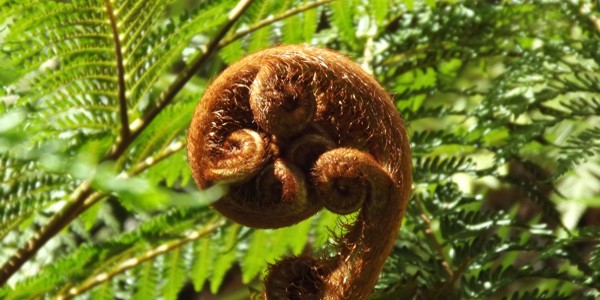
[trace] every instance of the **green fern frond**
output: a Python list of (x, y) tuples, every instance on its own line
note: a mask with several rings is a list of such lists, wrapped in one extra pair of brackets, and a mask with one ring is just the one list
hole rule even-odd
[(219, 52), (220, 58), (226, 63), (232, 63), (241, 59), (247, 52), (244, 48), (244, 43), (243, 45), (242, 40), (238, 39), (230, 43), (226, 46), (220, 51)]
[[(285, 20), (283, 26), (282, 37), (282, 41), (287, 44), (296, 44), (300, 43), (305, 42), (303, 32), (305, 24), (317, 25), (315, 23), (314, 14), (308, 17), (314, 18), (311, 20), (304, 21), (300, 15), (293, 16)], [(313, 31), (308, 34), (308, 36), (312, 35)], [(310, 30), (309, 28), (306, 30)]]
[(210, 275), (212, 272), (213, 263), (217, 254), (218, 254), (217, 243), (214, 243), (211, 239), (205, 238), (201, 239), (195, 243), (193, 252), (194, 256), (194, 260), (191, 268), (190, 275), (192, 283), (196, 291), (202, 290), (205, 283), (210, 277)]
[[(231, 35), (222, 42), (219, 54), (226, 64), (233, 63), (250, 52), (260, 49), (255, 47), (261, 46), (268, 47), (274, 44), (300, 42), (302, 38), (306, 42), (310, 42), (312, 34), (316, 30), (318, 23), (318, 13), (332, 0), (319, 0), (315, 1), (305, 0), (299, 0), (293, 1), (288, 1), (271, 2), (267, 1), (255, 1), (249, 9), (247, 14), (241, 18), (241, 25), (237, 32)], [(297, 24), (303, 17), (305, 22)], [(303, 25), (292, 27), (292, 24)], [(302, 31), (304, 36), (301, 37)]]
[(440, 232), (445, 240), (455, 240), (478, 236), (491, 229), (494, 229), (500, 226), (507, 226), (513, 224), (509, 216), (495, 212), (487, 211), (467, 211), (458, 209), (460, 210), (456, 213), (451, 213), (441, 214), (439, 221), (440, 223)]
[(226, 273), (234, 263), (236, 259), (236, 254), (235, 247), (241, 227), (239, 224), (231, 224), (222, 234), (222, 242), (220, 243), (220, 248), (217, 256), (213, 263), (212, 271), (210, 277), (210, 289), (212, 293), (216, 293), (223, 282)]
[(587, 128), (576, 136), (572, 137), (568, 142), (574, 148), (579, 148), (583, 150), (588, 156), (592, 156), (596, 154), (600, 151), (600, 127)]
[[(261, 0), (259, 1), (255, 1), (251, 7), (250, 7), (246, 16), (249, 20), (249, 23), (253, 23), (267, 17), (274, 12), (272, 8), (276, 8), (277, 3), (285, 1), (265, 1)], [(248, 51), (251, 52), (255, 52), (259, 49), (264, 48), (270, 44), (269, 40), (272, 35), (270, 34), (271, 30), (271, 26), (267, 26), (258, 30), (252, 34), (252, 38), (250, 40)]]
[[(199, 291), (218, 291), (232, 272), (239, 272), (244, 283), (251, 286), (273, 260), (314, 249), (318, 252), (336, 251), (325, 247), (354, 220), (327, 212), (289, 228), (274, 230), (252, 230), (224, 222), (206, 206), (222, 194), (224, 187), (212, 198), (192, 189), (185, 151), (185, 132), (194, 109), (211, 77), (246, 54), (281, 43), (305, 43), (329, 47), (372, 65), (374, 76), (391, 92), (410, 129), (414, 169), (414, 191), (399, 235), (373, 299), (485, 299), (592, 299), (598, 295), (600, 272), (599, 232), (579, 226), (592, 219), (558, 210), (557, 206), (575, 206), (562, 186), (573, 180), (585, 181), (586, 191), (576, 191), (596, 202), (595, 172), (573, 175), (581, 165), (596, 160), (599, 151), (600, 73), (598, 12), (593, 1), (558, 1), (536, 0), (529, 3), (405, 0), (334, 1), (308, 0), (255, 1), (235, 19), (233, 10), (242, 0), (206, 1), (76, 0), (70, 1), (0, 0), (0, 181), (0, 230), (2, 262), (6, 267), (15, 247), (23, 251), (26, 262), (0, 291), (0, 299), (75, 297), (87, 299), (130, 299), (175, 298), (187, 280)], [(43, 255), (34, 255), (45, 243), (36, 237), (52, 239)], [(161, 205), (143, 207), (157, 197)], [(535, 217), (523, 216), (523, 210), (534, 211)], [(496, 209), (494, 201), (500, 201), (505, 211)]]
[(420, 130), (412, 133), (411, 138), (411, 142), (414, 146), (412, 148), (413, 153), (417, 154), (417, 155), (426, 153), (428, 151), (432, 151), (435, 146), (442, 145), (450, 145), (455, 144), (460, 145), (464, 143), (465, 137), (458, 136), (452, 133), (442, 130)]
[(596, 246), (594, 250), (591, 252), (590, 257), (590, 267), (594, 270), (595, 270), (593, 275), (588, 279), (592, 282), (598, 282), (599, 279), (600, 281), (600, 271), (598, 271), (600, 266), (600, 247)]
[[(121, 271), (110, 276), (121, 274), (135, 266), (125, 262), (137, 255), (152, 255), (154, 247), (159, 247), (165, 243), (176, 241), (182, 237), (182, 228), (187, 229), (204, 223), (209, 219), (210, 213), (205, 207), (182, 210), (173, 210), (162, 214), (142, 224), (137, 231), (124, 234), (100, 244), (92, 244), (81, 246), (72, 254), (48, 266), (39, 274), (20, 283), (11, 293), (10, 299), (14, 299), (61, 293), (69, 293), (69, 289), (79, 286), (84, 289), (88, 289), (88, 285), (96, 285), (105, 281), (104, 276), (97, 276), (102, 273), (111, 272), (116, 268)], [(175, 245), (174, 250), (186, 244), (184, 238), (184, 243)], [(56, 276), (62, 273), (66, 276)], [(172, 293), (172, 291), (165, 291), (165, 293)], [(94, 273), (88, 272), (95, 269)], [(173, 280), (172, 285), (177, 283)], [(185, 259), (181, 261), (189, 261)]]
[(144, 177), (157, 184), (163, 184), (169, 187), (173, 187), (176, 183), (180, 186), (186, 186), (190, 181), (192, 177), (191, 170), (188, 169), (187, 155), (183, 149), (158, 162), (154, 161), (152, 167), (148, 169), (144, 176)]
[(313, 219), (309, 219), (291, 227), (275, 230), (269, 230), (255, 231), (250, 239), (247, 252), (245, 254), (245, 258), (240, 262), (242, 269), (243, 282), (248, 283), (253, 279), (270, 264), (284, 256), (291, 254), (296, 255), (300, 254), (307, 242)]
[(139, 164), (144, 160), (155, 155), (160, 151), (167, 148), (172, 144), (176, 142), (183, 142), (186, 126), (191, 120), (196, 104), (190, 97), (188, 100), (179, 102), (164, 110), (161, 113), (138, 138), (132, 145), (132, 151), (129, 152), (127, 159), (130, 165), (134, 166)]
[(189, 47), (190, 42), (195, 35), (208, 31), (224, 21), (228, 10), (233, 7), (233, 1), (226, 1), (211, 5), (203, 6), (193, 13), (182, 16), (177, 20), (170, 20), (165, 24), (155, 24), (155, 31), (144, 30), (144, 35), (140, 40), (131, 39), (125, 50), (127, 76), (128, 98), (132, 101), (129, 106), (135, 109), (143, 110), (150, 103), (142, 104), (143, 99), (151, 90), (153, 86), (168, 67), (172, 66), (177, 59), (181, 59), (183, 50)]
[(114, 299), (114, 295), (116, 294), (113, 288), (113, 284), (112, 282), (108, 282), (101, 285), (93, 290), (90, 294), (90, 299), (95, 300), (109, 300)]
[(350, 46), (353, 47), (357, 45), (357, 40), (355, 28), (354, 24), (355, 20), (354, 18), (355, 14), (356, 5), (355, 1), (336, 1), (332, 3), (329, 7), (329, 11), (331, 20), (335, 27), (339, 32), (341, 40), (346, 43)]
[[(231, 63), (238, 60), (245, 55), (267, 47), (277, 42), (280, 35), (276, 33), (274, 24), (267, 24), (255, 30), (248, 36), (230, 43), (219, 52), (226, 63)], [(261, 0), (254, 1), (242, 18), (241, 17), (240, 23), (245, 25), (251, 27), (258, 23), (280, 14), (290, 8), (294, 1), (266, 1)]]
[(4, 226), (10, 227), (8, 224), (22, 216), (28, 216), (43, 208), (49, 203), (65, 197), (60, 191), (72, 185), (69, 179), (57, 174), (50, 174), (37, 170), (40, 166), (36, 163), (10, 157), (6, 155), (0, 155), (0, 178), (2, 178), (0, 188), (0, 227), (4, 228)]
[(417, 182), (434, 182), (440, 180), (447, 179), (447, 175), (462, 172), (474, 172), (472, 160), (467, 157), (456, 157), (442, 158), (438, 156), (433, 157), (417, 157), (414, 165), (414, 169), (418, 170), (418, 175), (413, 178)]
[[(421, 106), (414, 110), (408, 110), (403, 114), (407, 121), (412, 121), (416, 119), (420, 119), (427, 118), (442, 116), (449, 116), (456, 115), (461, 116), (466, 115), (466, 112), (460, 111), (455, 110), (446, 106), (437, 106), (435, 107)], [(403, 97), (397, 97), (401, 99)]]
[(187, 274), (188, 274), (189, 259), (186, 254), (186, 246), (177, 248), (167, 254), (164, 260), (165, 268), (164, 277), (165, 284), (162, 290), (163, 298), (169, 300), (176, 300), (179, 292), (188, 278)]
[[(132, 299), (139, 300), (154, 299), (158, 296), (159, 272), (158, 268), (154, 266), (154, 262), (148, 262), (136, 268), (134, 277), (137, 279), (136, 289)], [(96, 288), (97, 291), (100, 288)]]
[[(49, 60), (54, 59), (66, 59), (78, 53), (95, 53), (110, 57), (112, 55), (111, 38), (105, 20), (103, 7), (98, 2), (79, 1), (72, 3), (59, 3), (52, 2), (45, 5), (36, 5), (33, 0), (30, 4), (23, 4), (19, 13), (20, 17), (13, 20), (9, 27), (10, 31), (6, 38), (10, 42), (7, 49), (11, 54), (12, 60), (21, 65), (30, 72)], [(30, 44), (34, 47), (23, 47)]]
[(506, 300), (563, 300), (571, 299), (571, 298), (557, 291), (553, 292), (546, 291), (542, 291), (538, 289), (535, 289), (531, 291), (518, 291), (512, 294), (512, 296), (504, 297), (501, 299)]
[[(7, 50), (11, 53), (12, 64), (25, 66), (25, 72), (37, 77), (29, 84), (25, 84), (22, 78), (16, 93), (22, 96), (19, 100), (21, 105), (29, 103), (42, 113), (35, 115), (35, 121), (61, 133), (69, 132), (91, 134), (112, 132), (118, 122), (116, 118), (116, 83), (114, 59), (111, 64), (112, 49), (111, 45), (112, 41), (103, 18), (104, 12), (102, 6), (89, 1), (77, 1), (72, 3), (64, 3), (60, 4), (52, 2), (45, 5), (37, 5), (33, 2), (21, 5), (20, 17), (12, 21), (8, 27), (10, 31), (5, 40), (9, 41)], [(31, 43), (34, 47), (23, 47)]]
[(569, 110), (571, 114), (579, 116), (587, 116), (600, 115), (600, 99), (596, 96), (592, 95), (589, 97), (584, 98), (582, 97), (577, 97), (573, 99), (560, 101), (560, 104), (564, 107)]

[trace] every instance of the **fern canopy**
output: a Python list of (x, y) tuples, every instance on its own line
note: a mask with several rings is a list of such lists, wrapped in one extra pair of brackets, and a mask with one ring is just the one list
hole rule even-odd
[(597, 299), (600, 295), (600, 58), (600, 9), (594, 1), (507, 1), (369, 0), (362, 1), (302, 0), (271, 1), (95, 0), (47, 1), (33, 0), (0, 0), (0, 257), (1, 299), (71, 298), (90, 299), (179, 299), (193, 293), (213, 293), (224, 299), (247, 299), (259, 285), (269, 264), (286, 256), (315, 251), (327, 254), (329, 241), (343, 231), (348, 220), (325, 212), (292, 227), (278, 230), (254, 230), (230, 223), (207, 206), (227, 193), (226, 185), (199, 192), (193, 184), (184, 153), (186, 131), (194, 109), (211, 79), (224, 68), (247, 54), (281, 43), (303, 43), (340, 50), (374, 75), (393, 96), (410, 129), (415, 182), (407, 216), (372, 299)]

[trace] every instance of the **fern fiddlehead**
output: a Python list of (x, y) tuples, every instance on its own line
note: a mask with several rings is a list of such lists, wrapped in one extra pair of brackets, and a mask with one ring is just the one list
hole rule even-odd
[(409, 146), (403, 123), (391, 99), (376, 81), (353, 62), (332, 51), (304, 46), (279, 46), (248, 56), (224, 71), (207, 90), (193, 117), (189, 132), (188, 157), (196, 183), (202, 190), (217, 182), (230, 184), (230, 193), (212, 205), (223, 215), (241, 224), (258, 228), (277, 228), (291, 225), (311, 216), (323, 207), (342, 215), (360, 210), (356, 221), (344, 236), (338, 238), (336, 256), (317, 258), (305, 256), (284, 259), (273, 265), (265, 279), (264, 297), (268, 299), (366, 299), (371, 292), (394, 241), (407, 205), (411, 187), (411, 170)]

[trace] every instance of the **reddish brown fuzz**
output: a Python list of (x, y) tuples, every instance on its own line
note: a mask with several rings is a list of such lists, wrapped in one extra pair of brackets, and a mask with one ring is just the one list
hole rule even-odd
[(397, 235), (409, 199), (411, 187), (411, 168), (409, 144), (404, 124), (390, 97), (376, 81), (356, 64), (333, 51), (305, 46), (279, 46), (250, 55), (229, 67), (210, 85), (196, 110), (189, 131), (188, 157), (195, 180), (201, 190), (218, 182), (230, 185), (230, 194), (213, 204), (214, 208), (233, 221), (256, 228), (277, 228), (292, 225), (311, 216), (324, 207), (336, 213), (347, 214), (360, 210), (355, 222), (344, 236), (337, 238), (337, 257), (295, 257), (284, 259), (272, 266), (265, 280), (264, 299), (367, 299), (371, 293)]

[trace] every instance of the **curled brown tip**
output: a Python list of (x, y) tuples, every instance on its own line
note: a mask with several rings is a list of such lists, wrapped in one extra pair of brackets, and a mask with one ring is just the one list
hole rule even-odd
[(360, 210), (368, 199), (378, 200), (388, 195), (393, 184), (392, 180), (386, 172), (369, 154), (350, 148), (337, 148), (322, 154), (316, 162), (313, 171), (313, 181), (317, 188), (319, 198), (321, 203), (328, 209), (333, 212), (340, 214), (347, 214)]
[(270, 66), (267, 63), (258, 73), (253, 83), (250, 88), (250, 106), (254, 115), (255, 121), (264, 131), (280, 137), (286, 137), (295, 135), (303, 131), (313, 119), (316, 108), (314, 91), (309, 80), (300, 74), (293, 74), (294, 70), (289, 70), (278, 65)]
[(206, 175), (206, 179), (212, 182), (231, 183), (245, 181), (258, 173), (263, 168), (269, 157), (268, 144), (258, 132), (248, 129), (239, 129), (226, 136), (223, 141), (214, 146), (213, 155), (209, 161), (204, 171)]
[(290, 257), (282, 260), (276, 264), (270, 267), (269, 272), (265, 280), (265, 299), (293, 299), (312, 300), (323, 299), (325, 291), (325, 284), (322, 280), (324, 269), (315, 259), (308, 257)]

